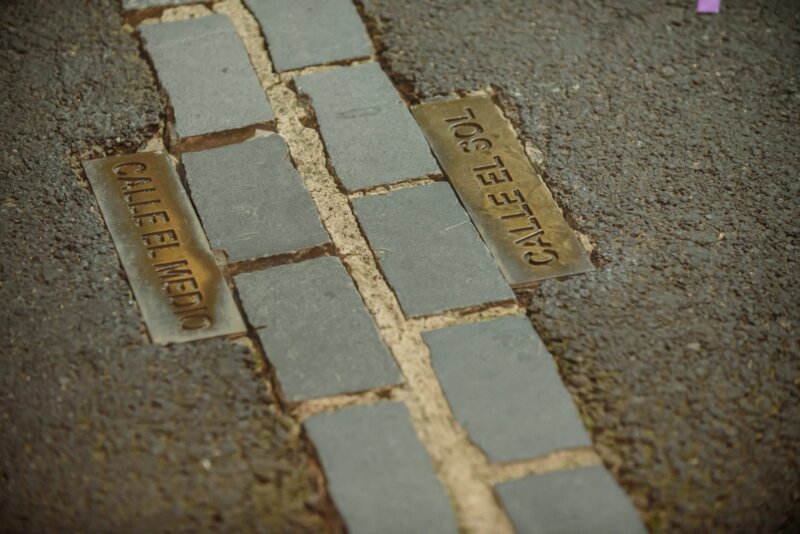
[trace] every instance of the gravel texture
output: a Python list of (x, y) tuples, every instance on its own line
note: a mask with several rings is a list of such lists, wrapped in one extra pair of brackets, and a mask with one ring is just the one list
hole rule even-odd
[(530, 294), (530, 317), (559, 363), (561, 373), (577, 401), (602, 458), (635, 501), (653, 531), (797, 531), (800, 527), (800, 364), (797, 214), (800, 196), (798, 136), (800, 13), (797, 3), (772, 1), (724, 2), (720, 15), (696, 15), (693, 1), (594, 0), (480, 2), (476, 0), (368, 0), (363, 7), (381, 47), (382, 58), (410, 100), (492, 85), (500, 91), (524, 138), (541, 148), (547, 182), (575, 228), (590, 237), (599, 272), (542, 284)]
[(221, 339), (169, 347), (148, 344), (112, 243), (90, 191), (80, 185), (69, 156), (94, 156), (132, 149), (157, 128), (161, 101), (145, 62), (140, 59), (136, 42), (122, 31), (118, 1), (55, 2), (28, 0), (4, 3), (0, 20), (0, 73), (2, 77), (0, 195), (0, 407), (0, 530), (20, 532), (67, 531), (320, 531), (323, 508), (309, 468), (307, 446), (298, 436), (298, 427), (273, 413), (274, 404), (246, 349)]

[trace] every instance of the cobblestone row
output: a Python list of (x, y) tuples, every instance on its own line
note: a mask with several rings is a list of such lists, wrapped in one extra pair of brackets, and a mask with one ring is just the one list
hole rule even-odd
[[(202, 138), (181, 155), (187, 183), (210, 242), (232, 263), (279, 256), (287, 261), (234, 277), (243, 309), (275, 371), (284, 400), (303, 415), (305, 427), (317, 449), (333, 499), (350, 532), (403, 531), (565, 531), (640, 532), (644, 528), (626, 496), (602, 466), (582, 464), (591, 443), (548, 352), (514, 301), (514, 295), (448, 184), (419, 179), (442, 174), (408, 109), (375, 59), (365, 31), (350, 0), (332, 2), (245, 0), (250, 14), (238, 0), (214, 3), (212, 14), (170, 22), (148, 20), (138, 28), (174, 114), (174, 139)], [(278, 131), (222, 147), (204, 148), (202, 136), (258, 125)], [(259, 48), (226, 14), (260, 22), (276, 70), (273, 74)], [(125, 7), (133, 10), (171, 3), (126, 0)], [(524, 466), (511, 478), (496, 475), (511, 462)], [(328, 244), (315, 258), (291, 255)], [(394, 385), (388, 403), (371, 392)], [(551, 458), (543, 474), (540, 459)]]

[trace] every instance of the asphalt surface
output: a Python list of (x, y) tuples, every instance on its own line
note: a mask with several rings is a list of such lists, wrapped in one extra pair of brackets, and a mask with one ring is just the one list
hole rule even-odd
[(526, 138), (542, 150), (547, 182), (575, 228), (587, 235), (595, 247), (596, 273), (543, 283), (530, 294), (530, 317), (552, 351), (588, 425), (601, 456), (641, 510), (653, 531), (706, 532), (800, 532), (800, 285), (798, 281), (798, 239), (800, 144), (798, 75), (800, 71), (800, 6), (797, 2), (725, 0), (721, 15), (695, 15), (693, 1), (506, 0), (494, 2), (471, 0), (365, 0), (364, 11), (372, 20), (384, 61), (410, 100), (493, 86), (499, 91)]
[(80, 185), (72, 160), (133, 149), (158, 127), (161, 101), (148, 68), (140, 58), (135, 40), (123, 32), (118, 3), (106, 0), (84, 1), (4, 0), (0, 12), (0, 72), (2, 84), (0, 135), (3, 157), (0, 166), (0, 514), (0, 532), (109, 531), (320, 531), (327, 505), (320, 499), (305, 443), (290, 422), (272, 413), (275, 403), (246, 350), (222, 339), (163, 348), (148, 343), (119, 261), (90, 191)]

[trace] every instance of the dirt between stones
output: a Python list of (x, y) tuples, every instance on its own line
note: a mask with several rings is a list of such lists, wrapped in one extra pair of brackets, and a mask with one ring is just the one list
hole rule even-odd
[(528, 294), (530, 318), (557, 358), (562, 374), (592, 432), (599, 454), (633, 498), (653, 531), (797, 531), (800, 527), (800, 287), (798, 283), (799, 133), (800, 10), (796, 4), (763, 0), (724, 4), (721, 15), (698, 16), (691, 1), (653, 3), (643, 0), (536, 2), (525, 0), (486, 2), (474, 0), (364, 0), (363, 11), (370, 19), (381, 57), (410, 101), (495, 85), (519, 119), (523, 136), (542, 149), (547, 183), (577, 230), (590, 236), (600, 268), (596, 273), (543, 283)]
[(57, 2), (32, 0), (4, 3), (0, 21), (0, 70), (3, 90), (0, 140), (4, 153), (0, 169), (0, 309), (0, 530), (18, 532), (61, 531), (321, 531), (325, 524), (326, 503), (320, 501), (320, 477), (314, 474), (297, 423), (279, 414), (248, 349), (222, 339), (165, 347), (148, 344), (139, 325), (140, 319), (113, 246), (90, 191), (80, 186), (67, 156), (95, 157), (133, 150), (158, 130), (161, 101), (146, 65), (139, 57), (136, 41), (122, 31), (118, 1)]

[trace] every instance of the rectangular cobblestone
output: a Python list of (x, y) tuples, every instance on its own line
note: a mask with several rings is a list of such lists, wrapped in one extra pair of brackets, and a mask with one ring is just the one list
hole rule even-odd
[(167, 92), (175, 117), (174, 135), (179, 139), (200, 135), (237, 129), (274, 120), (273, 111), (250, 63), (246, 51), (231, 22), (224, 15), (211, 15), (186, 20), (143, 25), (139, 28), (161, 84)]
[(552, 357), (526, 318), (508, 317), (485, 322), (455, 326), (424, 333), (423, 337), (431, 352), (432, 363), (454, 415), (476, 444), (484, 450), (492, 462), (513, 462), (541, 456), (557, 450), (591, 445), (591, 441), (580, 419), (569, 394), (563, 386)]
[(351, 534), (371, 533), (456, 533), (457, 527), (450, 504), (441, 484), (435, 476), (430, 458), (418, 439), (410, 422), (408, 411), (403, 404), (392, 402), (368, 406), (346, 408), (335, 412), (318, 415), (305, 422), (305, 427), (317, 450), (327, 478), (332, 497)]
[(603, 466), (592, 466), (531, 476), (503, 483), (495, 487), (501, 502), (506, 509), (516, 530), (521, 533), (544, 534), (554, 533), (633, 534), (643, 534), (647, 532), (628, 498)]
[(329, 238), (321, 223), (315, 206), (304, 186), (302, 179), (292, 165), (287, 144), (279, 135), (268, 135), (237, 144), (183, 155), (183, 162), (194, 202), (213, 248), (224, 250), (231, 262), (300, 251), (329, 242)]
[(440, 172), (421, 131), (389, 79), (376, 62), (340, 68), (298, 77), (296, 83), (299, 90), (310, 97), (331, 162), (341, 183), (347, 190), (352, 191), (405, 180)]
[(372, 52), (371, 43), (358, 13), (351, 0), (244, 0), (247, 6), (261, 25), (275, 69), (280, 72), (305, 67), (370, 56)]
[(235, 279), (241, 301), (251, 324), (256, 327), (268, 358), (276, 369), (279, 382), (287, 399), (291, 401), (361, 391), (402, 381), (397, 365), (381, 338), (374, 322), (343, 265), (336, 257), (325, 257), (299, 263), (280, 266), (254, 273), (239, 275)]
[(448, 310), (515, 298), (513, 294), (448, 183), (439, 183), (402, 189), (383, 195), (367, 196), (353, 200), (354, 210), (389, 284), (393, 288), (404, 311), (411, 316), (430, 315)]

